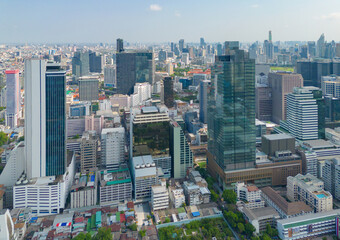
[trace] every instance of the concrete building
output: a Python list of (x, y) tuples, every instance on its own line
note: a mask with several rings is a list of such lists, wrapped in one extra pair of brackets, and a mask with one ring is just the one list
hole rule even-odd
[(90, 52), (89, 55), (89, 70), (90, 72), (101, 73), (103, 69), (104, 63), (104, 56), (102, 54), (95, 52)]
[(118, 203), (132, 200), (132, 192), (133, 190), (132, 181), (129, 170), (126, 165), (122, 165), (118, 170), (105, 170), (100, 172), (100, 204), (102, 206), (115, 204), (118, 205)]
[(114, 65), (106, 65), (104, 68), (104, 87), (115, 87), (116, 85), (116, 69)]
[(102, 165), (106, 167), (106, 169), (117, 169), (121, 162), (122, 164), (125, 160), (125, 130), (122, 126), (117, 128), (105, 128), (102, 130), (101, 137), (101, 152), (102, 156), (101, 161), (102, 161)]
[(208, 93), (211, 81), (209, 80), (201, 80), (199, 84), (199, 100), (200, 112), (199, 119), (201, 122), (206, 124), (208, 115), (207, 114), (207, 101)]
[(83, 117), (71, 117), (73, 118), (69, 118), (66, 120), (67, 130), (67, 137), (72, 137), (77, 136), (75, 135), (81, 136), (85, 130), (85, 118)]
[(258, 84), (256, 85), (255, 96), (255, 108), (256, 118), (262, 121), (271, 121), (272, 119), (272, 88), (270, 87), (266, 84)]
[(6, 85), (7, 89), (6, 92), (7, 96), (6, 109), (6, 126), (13, 128), (17, 127), (18, 123), (19, 114), (20, 108), (20, 96), (19, 75), (19, 70), (7, 70), (6, 72), (5, 70), (6, 78)]
[(261, 197), (262, 191), (257, 188), (256, 186), (252, 185), (247, 185), (242, 182), (236, 183), (235, 190), (235, 191), (239, 200), (244, 202), (246, 208), (250, 209), (263, 208), (265, 204), (264, 199), (263, 201)]
[(169, 206), (169, 193), (166, 187), (166, 183), (164, 179), (161, 181), (161, 185), (155, 185), (151, 187), (151, 204), (153, 211), (159, 210), (162, 209), (167, 209)]
[(177, 184), (173, 187), (169, 187), (169, 194), (171, 203), (174, 208), (177, 208), (182, 207), (185, 202), (185, 197), (183, 188), (178, 184), (180, 183), (175, 183)]
[(61, 213), (65, 207), (66, 201), (71, 188), (75, 173), (75, 155), (70, 151), (67, 158), (68, 162), (68, 167), (63, 175), (45, 177), (33, 178), (32, 177), (29, 181), (24, 174), (21, 176), (13, 188), (13, 208), (26, 208), (31, 207), (33, 215), (38, 216), (57, 214)]
[(294, 88), (293, 92), (287, 95), (287, 120), (280, 123), (283, 128), (287, 130), (295, 137), (300, 140), (309, 140), (318, 139), (318, 106), (315, 98), (314, 100), (312, 91), (318, 89), (314, 87), (306, 87), (302, 88)]
[(338, 225), (338, 217), (340, 213), (339, 209), (331, 211), (305, 215), (303, 216), (299, 216), (287, 219), (283, 219), (277, 220), (277, 228), (279, 235), (280, 239), (284, 240), (303, 239), (313, 239), (319, 236), (326, 235), (333, 235), (336, 233)]
[(329, 211), (333, 209), (333, 198), (330, 192), (324, 190), (324, 183), (320, 180), (314, 176), (309, 174), (305, 175), (298, 174), (294, 177), (291, 176), (287, 178), (287, 196), (289, 200), (294, 201), (303, 201), (307, 203), (315, 212), (322, 212)]
[(273, 207), (279, 214), (281, 218), (290, 218), (303, 215), (310, 213), (314, 213), (312, 208), (301, 201), (293, 202), (289, 202), (280, 195), (270, 187), (266, 187), (261, 189), (262, 191), (262, 197), (265, 201), (267, 205)]
[(98, 100), (98, 88), (99, 80), (95, 78), (84, 77), (79, 79), (79, 100), (82, 101), (87, 101)]
[(4, 210), (0, 210), (0, 240), (6, 240), (13, 239), (14, 235), (14, 224), (12, 218), (8, 209), (2, 209)]
[(193, 167), (193, 154), (188, 143), (183, 130), (181, 126), (175, 121), (171, 121), (170, 124), (170, 153), (172, 160), (172, 177), (176, 179), (183, 178), (186, 176), (187, 170), (188, 168)]
[(98, 142), (98, 137), (95, 131), (87, 131), (89, 132), (84, 132), (81, 140), (80, 147), (80, 162), (81, 172), (84, 172), (91, 169), (96, 167), (97, 165)]
[(339, 157), (337, 158), (331, 159), (325, 161), (325, 165), (323, 168), (323, 172), (322, 177), (323, 175), (324, 186), (325, 190), (329, 191), (336, 199), (340, 199), (340, 183), (339, 185), (340, 179), (340, 159)]
[(102, 115), (98, 116), (98, 115), (91, 114), (93, 115), (85, 116), (85, 131), (96, 131), (98, 135), (100, 135), (104, 126), (104, 116)]
[(266, 135), (262, 136), (262, 151), (268, 155), (270, 156), (274, 156), (276, 152), (285, 151), (287, 150), (293, 153), (295, 153), (295, 138), (290, 135), (286, 134), (269, 134), (271, 135)]
[(89, 74), (90, 67), (89, 66), (89, 52), (87, 51), (78, 51), (76, 52), (75, 52), (73, 57), (72, 60), (72, 72), (73, 76), (77, 79), (80, 77), (81, 77), (85, 76)]
[(165, 77), (163, 78), (164, 94), (164, 104), (169, 108), (175, 107), (174, 106), (174, 87), (173, 85), (174, 81), (173, 77)]
[(277, 220), (279, 220), (280, 216), (276, 210), (272, 207), (263, 207), (254, 209), (250, 209), (246, 207), (242, 209), (242, 212), (246, 220), (254, 226), (256, 230), (254, 231), (258, 234), (262, 232), (266, 231), (267, 226), (268, 224), (273, 228), (275, 229), (277, 225)]
[(210, 202), (210, 196), (211, 194), (207, 187), (201, 187), (192, 182), (184, 181), (183, 184), (183, 188), (186, 200), (187, 205), (191, 206), (193, 205), (197, 205)]
[(294, 87), (303, 87), (303, 79), (301, 74), (288, 73), (276, 72), (278, 73), (269, 73), (268, 76), (269, 87), (271, 88), (272, 92), (272, 121), (279, 124), (281, 120), (286, 120), (286, 102), (287, 94), (292, 92)]
[(97, 188), (97, 181), (98, 183), (97, 174), (97, 169), (93, 168), (86, 174), (81, 175), (78, 172), (75, 176), (74, 183), (71, 188), (70, 197), (70, 208), (80, 208), (85, 207), (92, 206), (96, 205), (98, 201), (97, 196), (98, 189)]
[(336, 98), (340, 98), (340, 79), (338, 76), (334, 75), (332, 76), (322, 76), (321, 79), (321, 85), (322, 93), (324, 96), (327, 95), (331, 95), (331, 96)]
[(151, 198), (151, 188), (152, 186), (157, 184), (158, 182), (158, 178), (156, 165), (153, 160), (151, 155), (143, 155), (145, 156), (141, 156), (133, 157), (132, 162), (132, 175), (135, 198), (138, 201), (149, 201)]

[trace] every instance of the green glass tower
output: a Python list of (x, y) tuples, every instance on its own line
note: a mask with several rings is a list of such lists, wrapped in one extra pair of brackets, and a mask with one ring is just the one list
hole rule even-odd
[[(211, 89), (208, 95), (208, 132), (209, 136), (208, 143), (208, 165), (212, 166), (209, 171), (222, 172), (251, 168), (255, 167), (255, 151), (256, 141), (255, 118), (255, 62), (242, 50), (236, 49), (230, 51), (230, 55), (218, 56), (212, 69), (211, 85)], [(210, 160), (215, 162), (213, 164), (209, 164)]]

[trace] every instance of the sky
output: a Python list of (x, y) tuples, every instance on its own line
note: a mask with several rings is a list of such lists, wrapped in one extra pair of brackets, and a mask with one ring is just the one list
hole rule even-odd
[(113, 43), (116, 38), (122, 38), (126, 41), (146, 43), (155, 42), (176, 42), (182, 38), (187, 42), (199, 42), (200, 37), (204, 37), (206, 42), (223, 42), (229, 40), (238, 40), (242, 42), (262, 41), (268, 38), (268, 31), (272, 29), (273, 41), (301, 40), (300, 41), (312, 40), (316, 41), (323, 32), (327, 41), (340, 41), (340, 0), (204, 0), (65, 0), (0, 0), (0, 43)]

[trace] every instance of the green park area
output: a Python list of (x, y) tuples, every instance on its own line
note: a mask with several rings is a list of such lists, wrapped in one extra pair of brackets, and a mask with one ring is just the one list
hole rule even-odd
[(275, 72), (276, 71), (283, 71), (290, 72), (294, 72), (294, 67), (282, 67), (276, 66), (272, 66), (271, 65), (270, 70)]

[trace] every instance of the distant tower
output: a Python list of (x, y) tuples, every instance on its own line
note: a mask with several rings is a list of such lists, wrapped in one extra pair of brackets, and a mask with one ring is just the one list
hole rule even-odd
[(9, 70), (5, 72), (6, 74), (7, 95), (6, 114), (6, 125), (10, 127), (11, 128), (17, 127), (17, 123), (19, 115), (20, 99), (19, 101), (20, 97), (19, 90), (20, 92), (19, 83), (19, 70)]
[(123, 39), (119, 38), (118, 37), (116, 46), (117, 48), (116, 52), (119, 53), (124, 51), (123, 43)]
[(164, 102), (167, 107), (170, 108), (174, 106), (174, 94), (173, 85), (173, 81), (172, 77), (164, 77), (163, 83), (164, 85)]
[(180, 39), (179, 42), (179, 49), (182, 53), (184, 46), (184, 39)]
[(207, 123), (207, 96), (208, 88), (211, 82), (210, 80), (204, 80), (200, 82), (199, 95), (200, 113), (200, 114), (199, 118), (202, 123)]
[(269, 42), (272, 42), (272, 31), (270, 29), (269, 34)]

